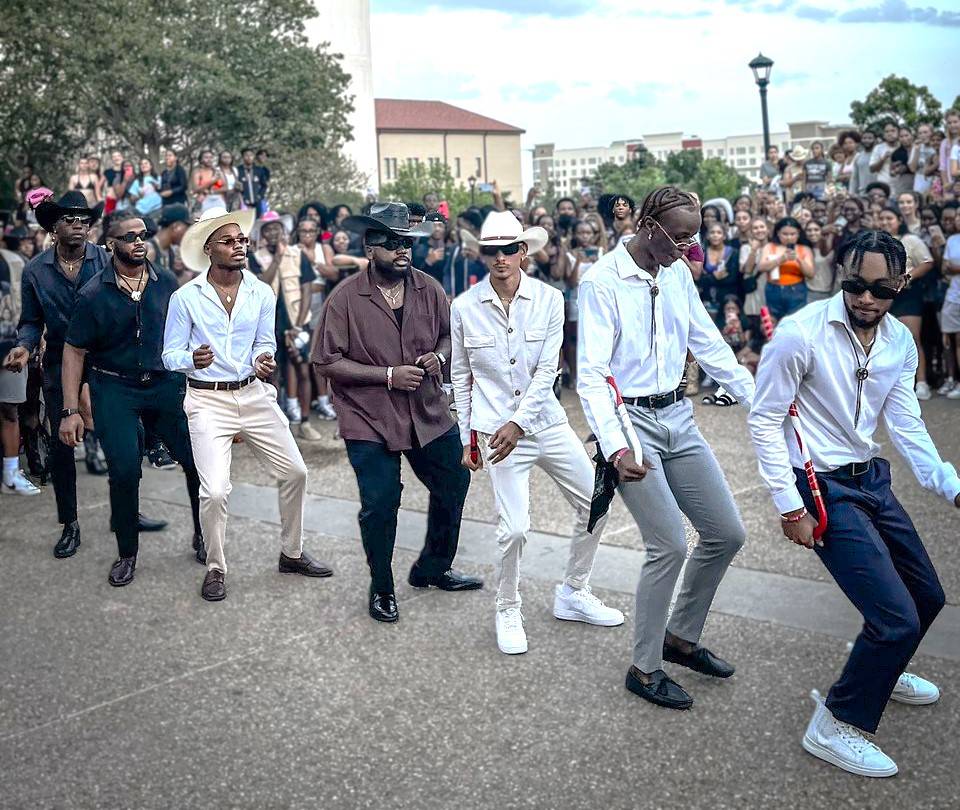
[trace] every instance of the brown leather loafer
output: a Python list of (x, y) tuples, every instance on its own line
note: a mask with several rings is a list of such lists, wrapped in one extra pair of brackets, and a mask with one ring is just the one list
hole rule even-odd
[(316, 561), (305, 552), (302, 552), (300, 558), (291, 558), (281, 553), (279, 560), (279, 573), (294, 573), (312, 577), (329, 577), (333, 575), (332, 569)]
[(207, 601), (220, 601), (224, 599), (226, 595), (224, 577), (224, 573), (216, 569), (211, 569), (207, 573), (204, 579), (201, 591), (202, 598)]

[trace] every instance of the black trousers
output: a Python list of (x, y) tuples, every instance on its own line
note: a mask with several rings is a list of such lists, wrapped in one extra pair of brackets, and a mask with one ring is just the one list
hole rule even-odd
[(75, 521), (77, 516), (76, 471), (73, 448), (67, 446), (59, 439), (60, 415), (63, 408), (63, 396), (60, 363), (43, 368), (43, 387), (46, 410), (50, 425), (51, 437), (48, 460), (48, 467), (54, 489), (59, 522), (65, 524)]
[[(824, 545), (814, 550), (846, 596), (863, 616), (864, 624), (841, 675), (828, 694), (826, 704), (835, 717), (868, 732), (875, 732), (895, 685), (945, 601), (944, 592), (922, 542), (908, 514), (891, 491), (890, 467), (886, 459), (874, 458), (865, 474), (854, 478), (818, 473), (827, 511), (828, 526), (823, 538)], [(798, 486), (810, 512), (816, 514), (804, 471), (795, 470)]]
[[(469, 472), (461, 465), (462, 449), (457, 428), (453, 429), (423, 447), (415, 447), (403, 452), (417, 477), (428, 489), (430, 494), (425, 544), (415, 566), (426, 578), (438, 576), (450, 568), (456, 554), (463, 508), (470, 481)], [(373, 590), (378, 593), (392, 593), (394, 589), (392, 561), (402, 489), (401, 474), (401, 452), (389, 451), (383, 443), (368, 441), (346, 440), (347, 454), (357, 478), (361, 504), (359, 519), (362, 540), (371, 574)]]
[(181, 374), (161, 372), (149, 383), (144, 384), (114, 377), (91, 370), (89, 379), (94, 420), (97, 426), (97, 435), (107, 461), (112, 519), (120, 557), (136, 556), (138, 549), (139, 484), (141, 476), (141, 423), (164, 442), (173, 458), (179, 462), (185, 475), (192, 512), (195, 532), (200, 533), (199, 510), (199, 478), (194, 463), (186, 417), (183, 410), (185, 379)]

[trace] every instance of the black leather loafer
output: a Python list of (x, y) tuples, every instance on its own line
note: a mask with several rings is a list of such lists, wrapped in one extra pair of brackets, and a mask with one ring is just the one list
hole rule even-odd
[(136, 564), (136, 556), (133, 557), (121, 558), (116, 561), (111, 568), (108, 578), (109, 584), (116, 587), (121, 587), (129, 584), (134, 579)]
[(382, 594), (371, 591), (369, 598), (369, 612), (371, 617), (379, 622), (392, 623), (397, 622), (399, 617), (395, 594), (393, 593), (386, 593)]
[(663, 707), (680, 710), (689, 709), (693, 704), (693, 698), (678, 684), (667, 676), (663, 670), (657, 670), (650, 675), (652, 681), (648, 684), (643, 682), (640, 678), (635, 667), (631, 666), (627, 673), (625, 686), (628, 690), (650, 702)]
[(438, 577), (428, 578), (421, 575), (416, 565), (410, 572), (408, 581), (411, 586), (418, 588), (425, 588), (433, 586), (446, 591), (461, 591), (482, 589), (483, 581), (478, 578), (468, 576), (453, 569), (449, 569)]
[(60, 539), (56, 544), (53, 553), (56, 558), (66, 558), (72, 556), (76, 553), (81, 542), (80, 529), (77, 520), (70, 523), (65, 524)]
[(193, 549), (195, 552), (195, 558), (198, 563), (206, 564), (207, 556), (203, 537), (201, 533), (195, 533), (192, 544)]
[(225, 588), (224, 573), (216, 569), (213, 569), (208, 571), (204, 579), (201, 590), (201, 595), (204, 600), (209, 601), (221, 601), (225, 598), (226, 592)]
[(685, 653), (674, 647), (664, 644), (663, 651), (663, 660), (680, 665), (705, 675), (720, 678), (727, 678), (733, 675), (735, 671), (735, 667), (712, 653), (706, 648), (698, 645), (691, 653)]
[(329, 577), (333, 575), (332, 569), (316, 561), (305, 552), (302, 552), (300, 558), (290, 558), (281, 553), (279, 560), (279, 569), (280, 573), (294, 573), (312, 577)]
[(138, 532), (155, 532), (160, 531), (166, 528), (169, 522), (163, 520), (153, 519), (147, 517), (142, 514), (138, 514)]

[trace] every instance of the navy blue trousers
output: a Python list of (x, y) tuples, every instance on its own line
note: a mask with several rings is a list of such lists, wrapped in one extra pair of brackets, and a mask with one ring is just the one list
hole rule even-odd
[[(945, 601), (944, 592), (922, 542), (908, 514), (891, 491), (890, 466), (886, 459), (874, 458), (865, 474), (855, 477), (826, 474), (818, 474), (827, 509), (828, 527), (816, 552), (843, 592), (863, 616), (864, 624), (839, 679), (831, 688), (825, 703), (836, 718), (871, 733), (875, 731), (895, 685)], [(795, 469), (799, 489), (809, 511), (816, 514), (804, 471)]]

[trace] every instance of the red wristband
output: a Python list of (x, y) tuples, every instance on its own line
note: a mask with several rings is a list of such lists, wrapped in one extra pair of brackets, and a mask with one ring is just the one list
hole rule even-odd
[(781, 521), (785, 523), (795, 523), (800, 521), (809, 514), (807, 508), (803, 507), (800, 512), (793, 516), (789, 517), (785, 515), (781, 515)]

